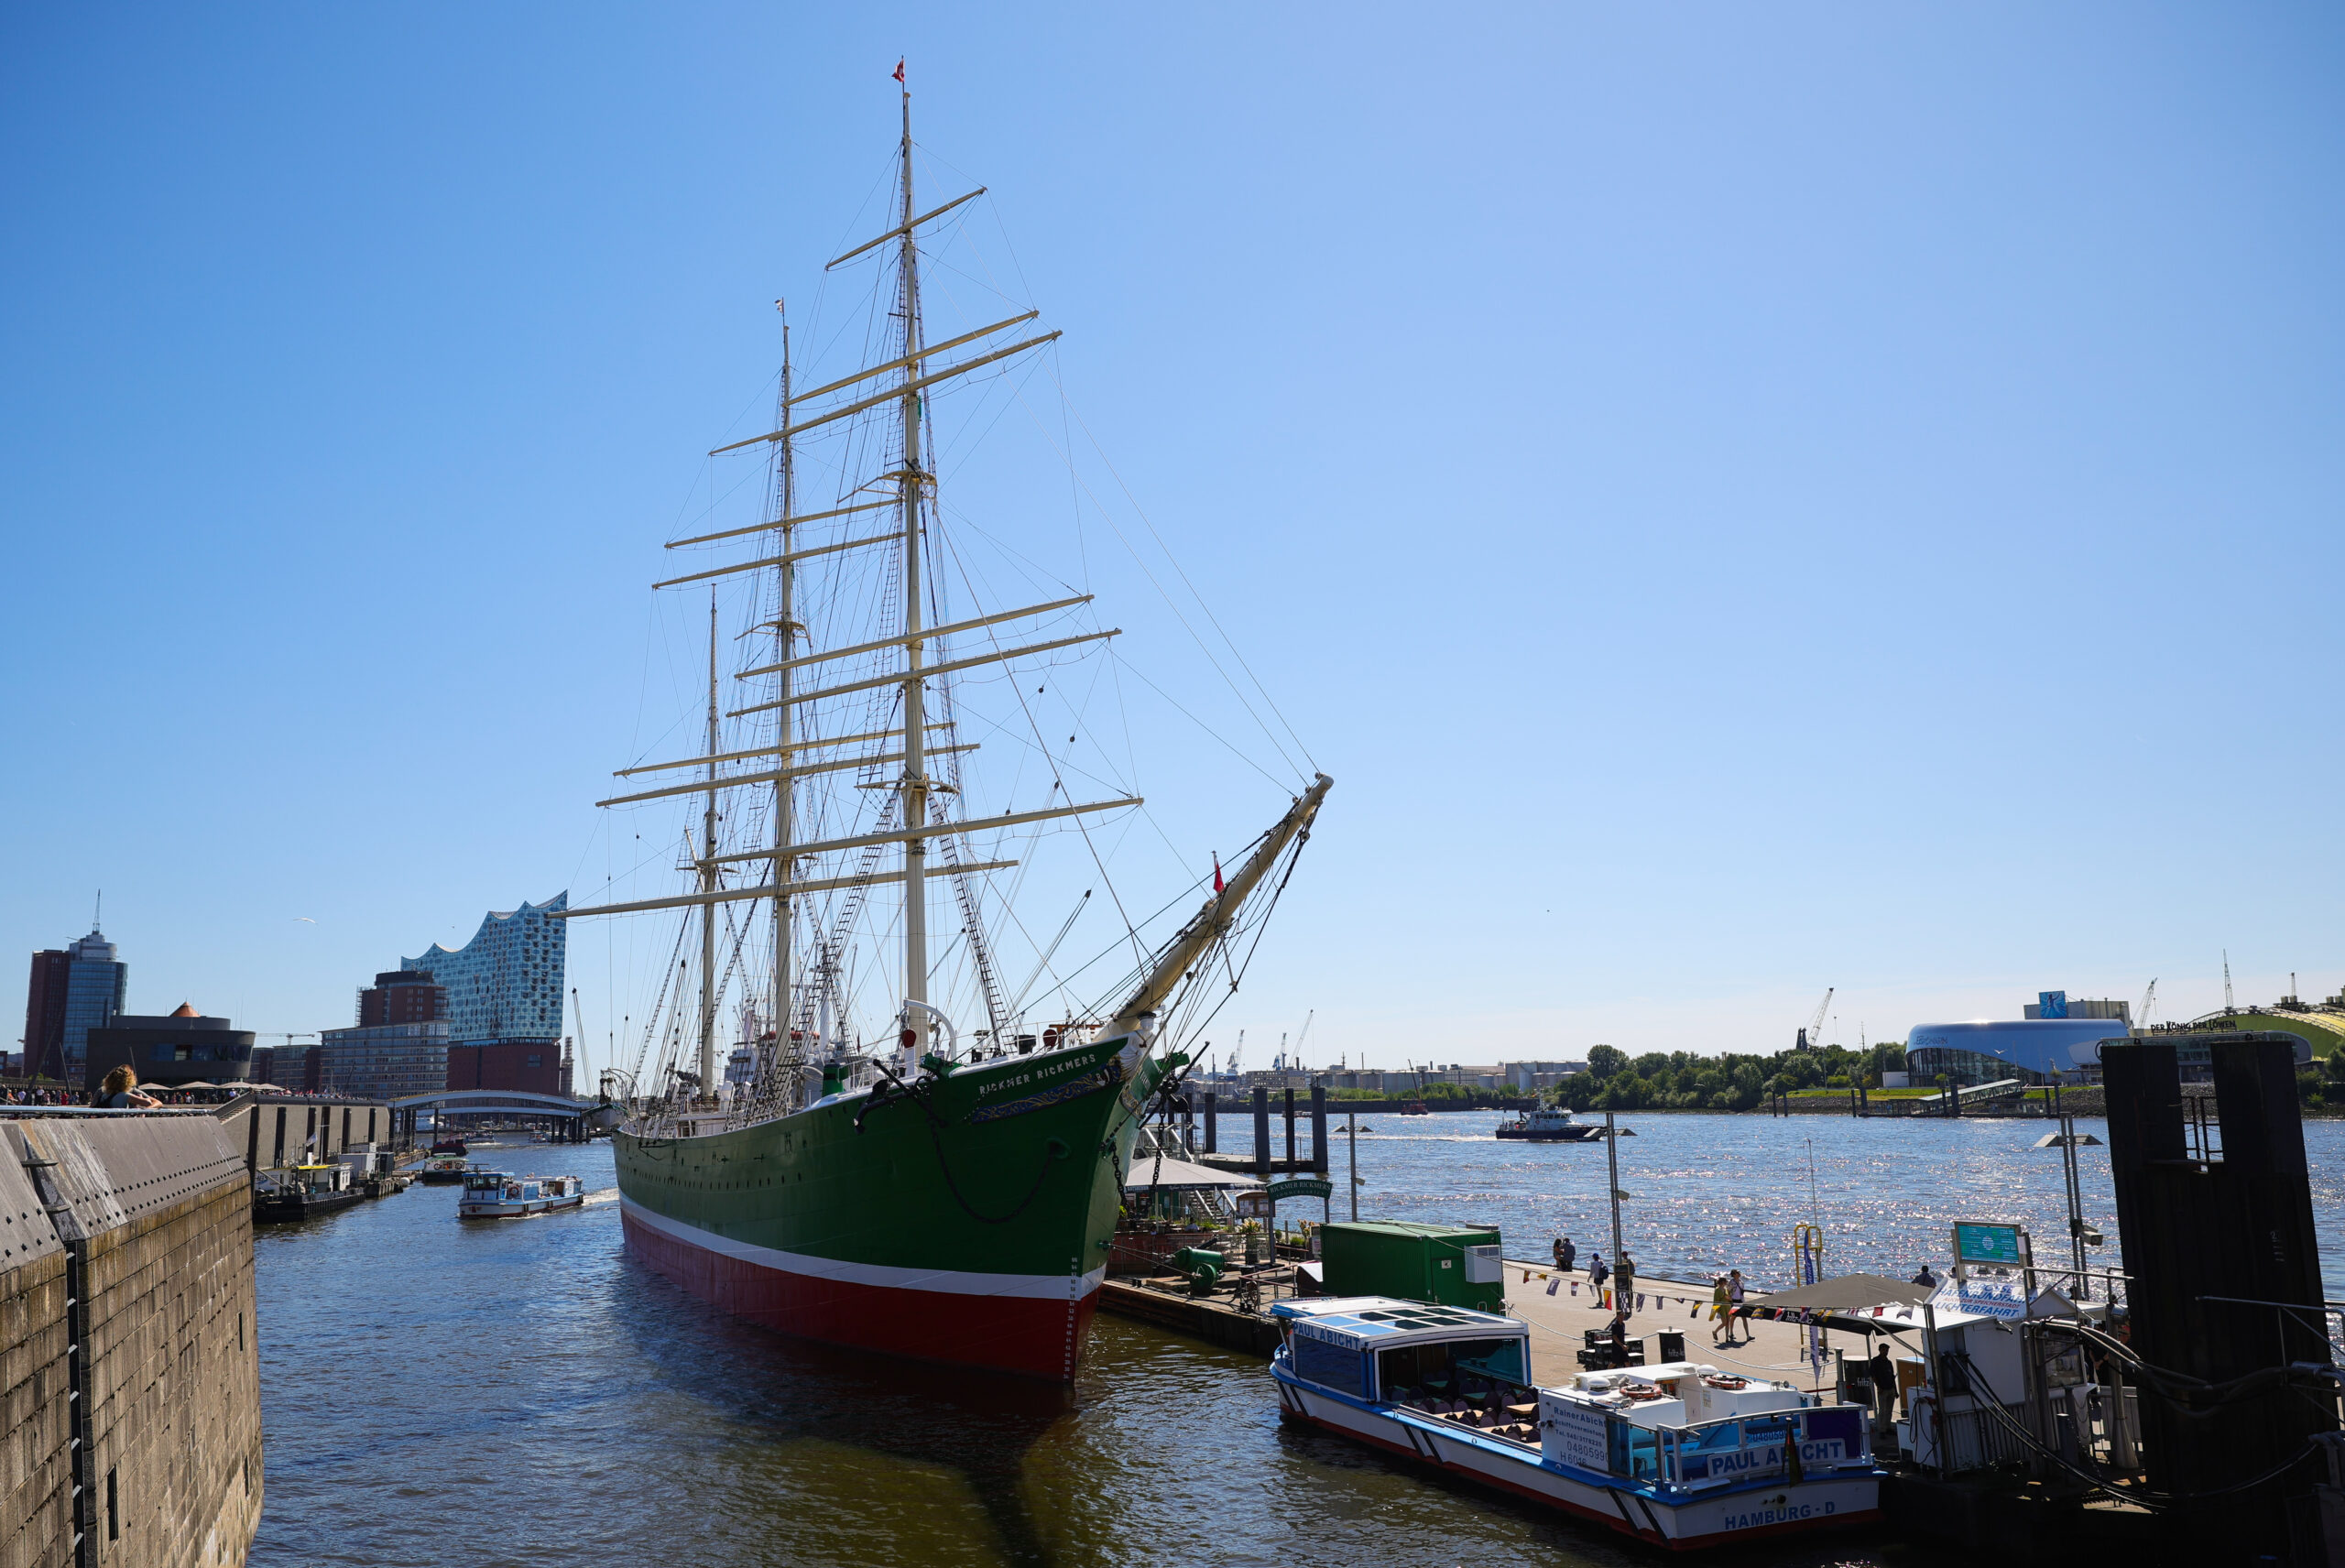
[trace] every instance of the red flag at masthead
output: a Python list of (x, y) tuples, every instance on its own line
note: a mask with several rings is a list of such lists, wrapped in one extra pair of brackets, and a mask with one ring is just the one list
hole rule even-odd
[(1214, 877), (1213, 881), (1214, 890), (1217, 895), (1224, 891), (1225, 887), (1223, 874), (1218, 863), (1217, 853), (1214, 857)]
[(894, 79), (900, 83), (905, 82), (905, 63), (903, 59), (900, 58), (899, 63), (892, 74)]

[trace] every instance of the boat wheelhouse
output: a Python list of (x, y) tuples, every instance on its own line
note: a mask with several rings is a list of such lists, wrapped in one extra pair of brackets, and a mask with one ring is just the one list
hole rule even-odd
[(366, 1195), (353, 1180), (349, 1167), (341, 1163), (317, 1162), (257, 1171), (254, 1179), (254, 1219), (258, 1222), (296, 1222), (352, 1206)]
[(576, 1176), (542, 1177), (515, 1175), (497, 1171), (477, 1171), (466, 1173), (458, 1210), (459, 1218), (510, 1217), (581, 1206), (584, 1194), (583, 1179)]
[(1497, 1314), (1380, 1297), (1281, 1301), (1271, 1309), (1284, 1342), (1271, 1364), (1283, 1418), (1314, 1424), (1576, 1514), (1666, 1550), (1685, 1550), (1878, 1519), (1880, 1474), (1869, 1452), (1867, 1411), (1772, 1381), (1728, 1375), (1695, 1362), (1579, 1375), (1565, 1388), (1540, 1388), (1532, 1382), (1527, 1323)]

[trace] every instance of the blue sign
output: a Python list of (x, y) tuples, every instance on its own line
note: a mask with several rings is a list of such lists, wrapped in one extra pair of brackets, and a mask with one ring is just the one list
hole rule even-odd
[(1945, 1313), (1961, 1313), (2013, 1322), (2026, 1317), (2029, 1301), (2020, 1284), (2014, 1281), (1973, 1279), (1963, 1281), (1948, 1281), (1935, 1293), (1930, 1303), (1935, 1311)]
[(2039, 993), (2039, 1018), (2045, 1019), (2064, 1019), (2068, 1017), (2067, 1001), (2065, 990), (2057, 991), (2046, 991)]

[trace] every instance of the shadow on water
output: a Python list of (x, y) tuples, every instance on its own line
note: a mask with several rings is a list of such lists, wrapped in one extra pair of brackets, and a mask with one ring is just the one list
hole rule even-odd
[(957, 1475), (982, 1509), (1009, 1562), (1046, 1565), (1054, 1560), (1030, 1512), (1021, 1484), (1029, 1454), (1048, 1432), (1077, 1409), (1074, 1391), (1061, 1386), (952, 1366), (916, 1362), (794, 1338), (724, 1315), (629, 1255), (621, 1265), (621, 1289), (656, 1310), (620, 1312), (644, 1365), (672, 1391), (704, 1403), (738, 1429), (758, 1433), (777, 1465), (796, 1465), (807, 1442), (860, 1451), (889, 1463)]

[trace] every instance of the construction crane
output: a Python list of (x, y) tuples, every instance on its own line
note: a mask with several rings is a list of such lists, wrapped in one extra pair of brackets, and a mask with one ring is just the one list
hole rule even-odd
[(1315, 1017), (1315, 1008), (1307, 1011), (1305, 1023), (1295, 1038), (1292, 1062), (1298, 1065), (1305, 1060), (1303, 1053), (1303, 1047)]
[(1226, 1074), (1234, 1075), (1238, 1073), (1244, 1047), (1245, 1030), (1241, 1029), (1237, 1045), (1227, 1055), (1225, 1061), (1224, 1069)]
[(2135, 1016), (2134, 1026), (2137, 1029), (2146, 1032), (2155, 998), (2157, 980), (2154, 976), (2146, 988)]
[(1821, 1027), (1825, 1019), (1829, 1003), (1837, 988), (1829, 986), (1819, 1003), (1809, 1025), (1799, 1030), (1795, 1042), (1794, 1050), (1813, 1050), (1821, 1048)]
[(2231, 976), (2229, 965), (2227, 950), (2223, 950), (2224, 993), (2225, 998), (2225, 1012), (2228, 1016), (2235, 1011)]

